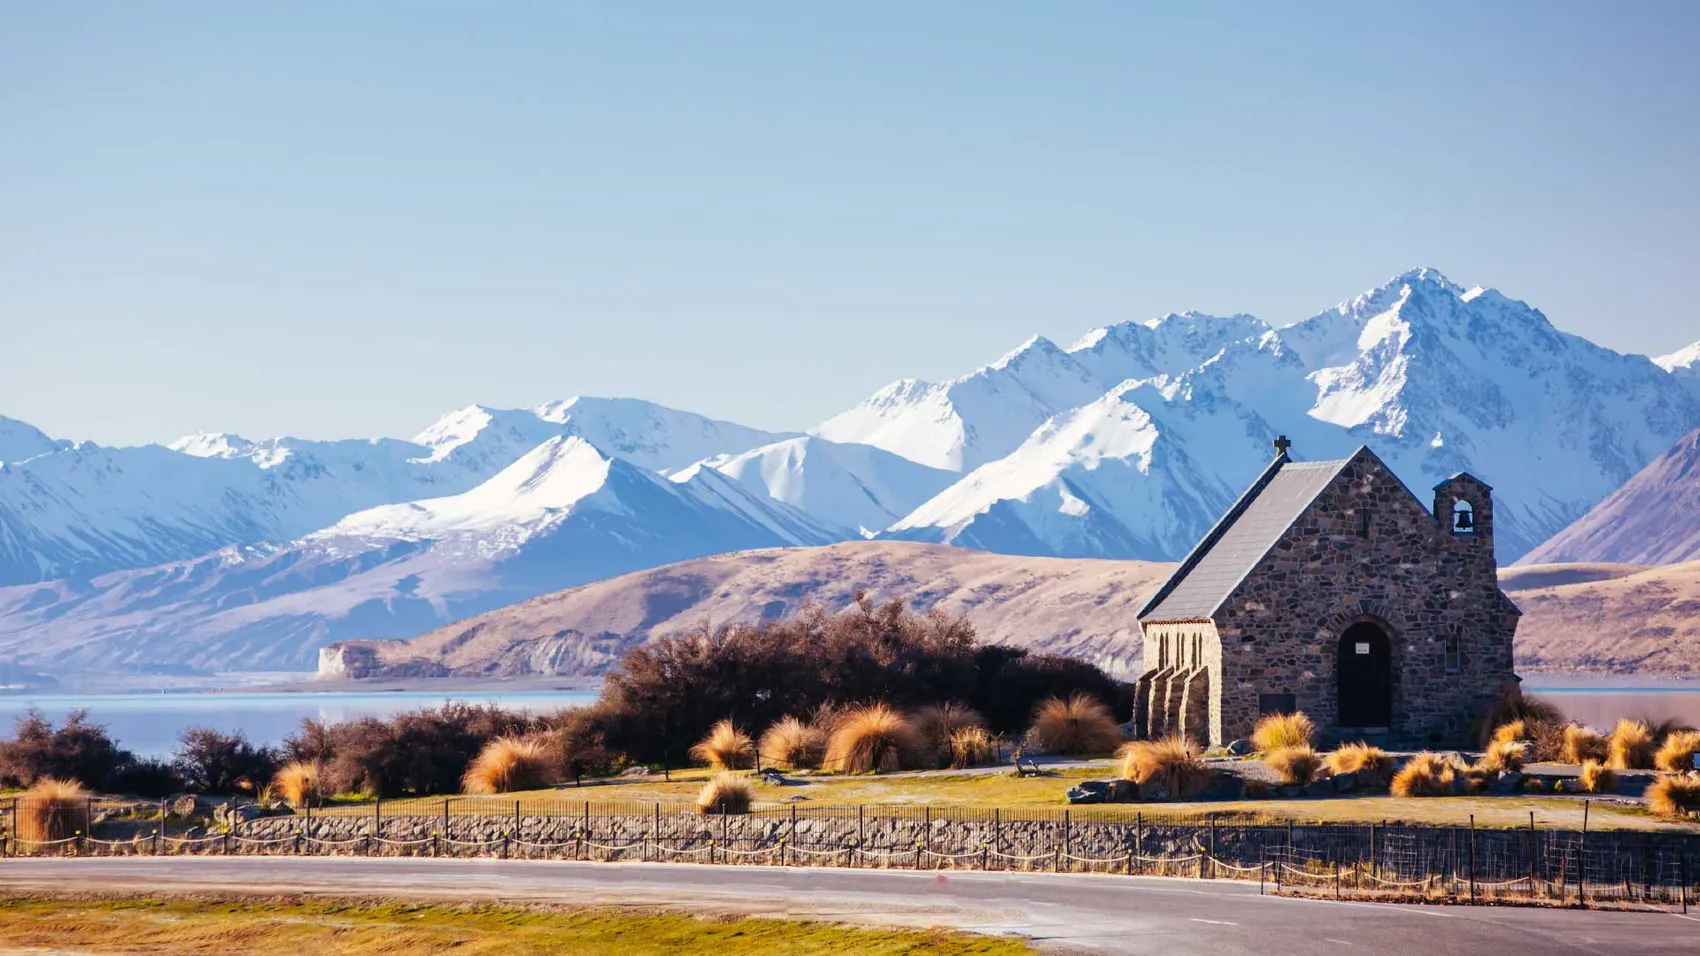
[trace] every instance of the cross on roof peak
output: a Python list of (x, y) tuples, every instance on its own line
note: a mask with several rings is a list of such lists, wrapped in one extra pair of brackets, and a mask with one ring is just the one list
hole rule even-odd
[(1277, 452), (1277, 456), (1286, 457), (1292, 443), (1284, 434), (1278, 436), (1272, 443)]

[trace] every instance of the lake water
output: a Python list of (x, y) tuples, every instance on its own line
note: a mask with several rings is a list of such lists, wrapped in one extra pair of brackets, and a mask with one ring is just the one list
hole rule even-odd
[(142, 756), (169, 757), (182, 730), (204, 725), (226, 732), (240, 730), (253, 742), (275, 745), (297, 729), (303, 717), (335, 722), (367, 716), (385, 717), (403, 711), (439, 706), (450, 700), (475, 704), (491, 703), (509, 709), (542, 712), (592, 703), (597, 695), (591, 692), (549, 691), (508, 693), (490, 692), (440, 693), (383, 692), (379, 693), (184, 693), (7, 696), (0, 699), (0, 736), (10, 736), (13, 722), (33, 705), (57, 724), (72, 710), (86, 709), (92, 722), (105, 725), (120, 745)]
[(1620, 717), (1637, 718), (1655, 722), (1667, 719), (1677, 719), (1691, 726), (1700, 727), (1700, 685), (1684, 685), (1652, 689), (1603, 686), (1583, 686), (1567, 685), (1555, 681), (1550, 687), (1532, 683), (1526, 688), (1529, 694), (1554, 703), (1568, 718), (1608, 732)]

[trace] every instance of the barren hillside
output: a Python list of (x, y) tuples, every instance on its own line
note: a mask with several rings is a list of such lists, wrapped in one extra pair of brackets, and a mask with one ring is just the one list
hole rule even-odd
[(1534, 671), (1673, 676), (1700, 676), (1700, 560), (1651, 568), (1629, 565), (1548, 565), (1502, 570), (1502, 583), (1524, 613), (1517, 638), (1517, 662), (1520, 670)]
[[(385, 673), (507, 676), (539, 673), (597, 675), (645, 638), (681, 632), (703, 621), (716, 623), (788, 615), (809, 599), (842, 609), (858, 590), (968, 617), (985, 640), (1080, 656), (1124, 675), (1138, 672), (1140, 652), (1135, 616), (1143, 600), (1173, 566), (1162, 563), (1019, 557), (930, 544), (863, 540), (824, 547), (748, 551), (687, 561), (563, 590), (458, 622), (407, 641), (346, 641), (327, 649), (325, 671), (376, 666)], [(1517, 666), (1527, 671), (1700, 676), (1700, 562), (1660, 567), (1614, 564), (1547, 565), (1502, 569), (1502, 583), (1524, 613), (1517, 640)]]
[(859, 541), (823, 547), (746, 551), (677, 563), (549, 594), (440, 628), (408, 641), (347, 641), (326, 650), (328, 660), (354, 660), (349, 648), (373, 648), (385, 669), (439, 674), (438, 663), (454, 674), (601, 673), (632, 645), (650, 636), (681, 632), (705, 620), (715, 623), (789, 615), (806, 601), (820, 601), (836, 611), (865, 588), (878, 599), (901, 598), (921, 608), (968, 616), (984, 641), (1015, 644), (1090, 658), (1117, 672), (1135, 668), (1140, 655), (1135, 616), (1141, 603), (1173, 566), (1166, 563), (1019, 557), (920, 543)]

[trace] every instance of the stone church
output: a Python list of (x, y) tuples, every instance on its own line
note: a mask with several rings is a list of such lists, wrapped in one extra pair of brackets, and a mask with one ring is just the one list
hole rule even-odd
[(1180, 733), (1215, 747), (1248, 735), (1263, 713), (1304, 711), (1324, 736), (1433, 745), (1461, 743), (1472, 720), (1515, 683), (1512, 640), (1521, 613), (1498, 586), (1490, 486), (1463, 472), (1435, 486), (1432, 512), (1365, 446), (1343, 460), (1294, 462), (1282, 435), (1275, 459), (1181, 563), (1140, 612), (1145, 670), (1136, 685), (1135, 730), (1148, 738)]

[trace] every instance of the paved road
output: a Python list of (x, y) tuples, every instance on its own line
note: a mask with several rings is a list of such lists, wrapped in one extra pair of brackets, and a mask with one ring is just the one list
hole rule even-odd
[(1592, 954), (1628, 956), (1700, 953), (1700, 915), (1499, 908), (1401, 906), (1261, 897), (1255, 883), (1056, 874), (936, 873), (903, 871), (467, 859), (239, 857), (231, 858), (133, 858), (15, 859), (0, 862), (0, 889), (228, 890), (667, 906), (690, 910), (826, 918), (877, 924), (952, 926), (982, 932), (1021, 934), (1063, 952), (1222, 956), (1316, 956), (1320, 953), (1443, 956), (1486, 953)]

